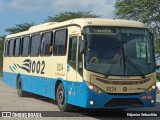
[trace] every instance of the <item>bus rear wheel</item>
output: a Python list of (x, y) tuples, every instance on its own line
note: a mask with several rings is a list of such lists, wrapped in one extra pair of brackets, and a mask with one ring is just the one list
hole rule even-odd
[(62, 83), (60, 83), (57, 88), (56, 93), (56, 101), (59, 109), (64, 112), (69, 111), (71, 111), (72, 107), (72, 106), (65, 102), (65, 94), (64, 87)]
[(26, 91), (25, 93), (22, 89), (22, 81), (20, 77), (18, 77), (17, 80), (17, 93), (19, 97), (23, 97), (26, 96)]

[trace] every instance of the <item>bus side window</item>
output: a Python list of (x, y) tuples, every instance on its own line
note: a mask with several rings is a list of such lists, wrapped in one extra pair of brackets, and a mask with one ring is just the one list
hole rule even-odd
[(4, 56), (7, 57), (8, 55), (8, 50), (9, 46), (9, 42), (8, 39), (5, 43), (5, 47), (4, 51), (5, 49)]
[(14, 56), (17, 57), (20, 55), (20, 39), (19, 38), (15, 40), (15, 51)]
[(31, 51), (30, 56), (36, 57), (34, 56), (39, 56), (39, 53), (40, 49), (39, 51), (40, 47), (41, 39), (41, 35), (40, 34), (36, 34), (32, 36), (31, 41)]
[(53, 51), (54, 55), (65, 55), (66, 51), (67, 36), (67, 31), (68, 33), (67, 29), (61, 29), (63, 30), (59, 30), (55, 31), (54, 47), (53, 49), (55, 49)]
[(28, 37), (24, 37), (22, 40), (21, 53), (23, 57), (25, 57), (29, 55), (30, 45), (30, 37), (26, 36)]
[(13, 56), (14, 46), (14, 40), (10, 40), (9, 53), (9, 57), (12, 57)]
[(51, 32), (46, 32), (48, 33), (44, 33), (42, 38), (41, 47), (41, 55), (44, 56), (50, 56), (52, 54), (52, 50), (50, 50), (52, 41), (52, 37)]

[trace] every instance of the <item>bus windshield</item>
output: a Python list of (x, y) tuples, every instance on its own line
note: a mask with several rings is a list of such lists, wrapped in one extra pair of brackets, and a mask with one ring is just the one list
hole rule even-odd
[(106, 75), (106, 76), (111, 75), (117, 76), (119, 75), (123, 76), (124, 75), (144, 75), (155, 71), (154, 52), (153, 41), (151, 36), (149, 30), (145, 29), (135, 28), (130, 28), (108, 27), (101, 27), (96, 26), (92, 27), (86, 27), (85, 29), (86, 33), (87, 47), (85, 54), (85, 68), (88, 70)]

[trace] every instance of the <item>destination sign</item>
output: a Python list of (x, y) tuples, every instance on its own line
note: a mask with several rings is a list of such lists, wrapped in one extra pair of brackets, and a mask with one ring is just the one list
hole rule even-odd
[[(89, 27), (89, 29), (87, 28), (88, 30), (87, 30), (89, 33), (99, 33), (99, 34), (116, 34), (116, 28), (111, 28), (111, 27)], [(89, 31), (88, 31), (89, 30)]]
[(111, 33), (113, 32), (109, 29), (93, 29), (93, 32), (96, 33)]

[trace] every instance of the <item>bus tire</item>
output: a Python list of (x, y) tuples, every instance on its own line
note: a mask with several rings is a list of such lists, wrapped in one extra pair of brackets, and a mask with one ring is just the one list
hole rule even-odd
[(17, 79), (17, 93), (19, 97), (23, 97), (26, 96), (26, 92), (22, 90), (22, 81), (20, 75)]
[(60, 83), (57, 88), (56, 93), (56, 99), (57, 105), (61, 112), (62, 111), (64, 112), (71, 111), (72, 107), (72, 106), (65, 102), (65, 94), (64, 87), (62, 83)]

